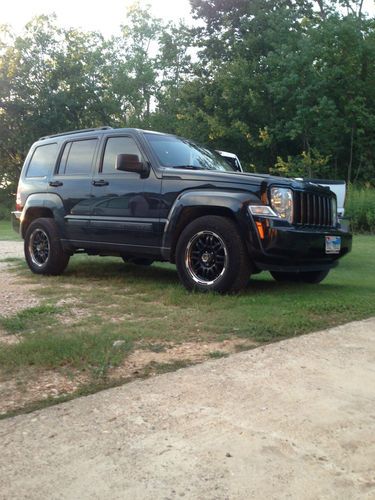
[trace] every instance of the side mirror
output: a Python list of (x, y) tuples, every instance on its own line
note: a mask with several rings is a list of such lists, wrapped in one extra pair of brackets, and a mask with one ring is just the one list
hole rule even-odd
[(146, 163), (139, 161), (138, 155), (130, 154), (118, 154), (116, 160), (116, 170), (132, 172), (137, 173), (143, 178), (149, 176), (149, 167)]

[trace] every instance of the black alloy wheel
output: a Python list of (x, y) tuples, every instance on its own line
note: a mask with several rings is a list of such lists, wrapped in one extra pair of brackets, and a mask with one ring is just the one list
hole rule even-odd
[(26, 231), (24, 243), (24, 251), (26, 261), (31, 271), (37, 274), (56, 275), (61, 274), (67, 266), (69, 261), (70, 255), (63, 250), (57, 225), (54, 219), (50, 218), (39, 218), (30, 223)]
[(193, 236), (188, 243), (185, 253), (185, 265), (192, 278), (196, 283), (209, 286), (214, 284), (225, 272), (228, 260), (227, 251), (225, 244), (218, 234), (208, 230), (197, 233)]
[(175, 259), (178, 273), (180, 280), (187, 289), (206, 292), (213, 291), (221, 293), (234, 293), (243, 289), (249, 281), (252, 265), (244, 242), (235, 221), (229, 218), (215, 215), (209, 215), (200, 217), (188, 224), (182, 232), (178, 240), (175, 253)]
[(30, 235), (29, 240), (29, 245), (28, 251), (30, 255), (31, 260), (34, 266), (38, 267), (42, 267), (46, 265), (48, 261), (50, 254), (50, 242), (48, 236), (44, 230), (37, 226)]

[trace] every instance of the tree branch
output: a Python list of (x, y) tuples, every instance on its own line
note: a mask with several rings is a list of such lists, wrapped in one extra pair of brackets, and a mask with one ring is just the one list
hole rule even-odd
[(317, 5), (318, 4), (320, 11), (320, 17), (324, 20), (326, 20), (326, 12), (324, 6), (324, 0), (316, 0)]
[(358, 17), (360, 18), (362, 16), (362, 12), (364, 0), (361, 0), (360, 3), (358, 11)]

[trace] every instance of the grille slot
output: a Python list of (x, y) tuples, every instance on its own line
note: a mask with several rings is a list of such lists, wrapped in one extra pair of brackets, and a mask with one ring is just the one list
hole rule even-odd
[(300, 225), (304, 225), (326, 227), (332, 227), (332, 218), (331, 197), (302, 191), (294, 191), (294, 223)]

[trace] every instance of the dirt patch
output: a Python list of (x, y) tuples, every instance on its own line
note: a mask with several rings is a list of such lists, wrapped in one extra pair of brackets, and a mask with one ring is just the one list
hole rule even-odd
[[(11, 258), (24, 258), (23, 245), (23, 241), (0, 241), (0, 260)], [(0, 270), (1, 268), (1, 264), (4, 264), (0, 262)]]
[[(40, 304), (40, 300), (31, 293), (39, 286), (26, 283), (18, 276), (9, 271), (13, 263), (0, 260), (0, 316), (11, 316), (24, 309), (36, 306)], [(19, 258), (23, 258), (23, 241), (0, 241), (0, 259)], [(4, 341), (5, 335), (0, 332), (0, 342)]]
[[(182, 361), (191, 364), (197, 364), (213, 357), (225, 356), (243, 349), (250, 349), (258, 345), (248, 340), (236, 338), (221, 342), (205, 343), (192, 342), (176, 345), (163, 346), (162, 344), (152, 347), (159, 350), (138, 349), (129, 355), (120, 366), (108, 370), (108, 380), (112, 383), (120, 381), (127, 381), (147, 375), (152, 376), (160, 373), (160, 365), (175, 365)], [(40, 370), (36, 372), (31, 369), (10, 379), (0, 379), (0, 415), (46, 399), (59, 397), (72, 394), (82, 387), (89, 384), (91, 379), (88, 372), (71, 371), (67, 374), (54, 370)], [(13, 335), (3, 335), (8, 342), (19, 342), (18, 338)]]
[(88, 382), (88, 377), (84, 374), (75, 374), (70, 376), (54, 371), (46, 371), (34, 373), (30, 370), (25, 372), (16, 376), (8, 380), (0, 380), (0, 415), (23, 407), (32, 403), (50, 398), (54, 398), (73, 393), (81, 386)]
[(57, 314), (56, 317), (62, 324), (67, 325), (72, 325), (87, 317), (91, 316), (91, 312), (89, 310), (78, 307), (77, 306), (80, 302), (78, 298), (73, 296), (69, 296), (69, 297), (59, 300), (56, 304), (57, 307), (64, 307), (69, 306), (69, 313)]
[(18, 276), (9, 271), (11, 264), (1, 262), (0, 267), (1, 276), (0, 283), (0, 315), (5, 317), (13, 315), (22, 310), (27, 308), (34, 307), (40, 304), (40, 299), (33, 294), (33, 291), (39, 287), (39, 285), (32, 284), (27, 283)]
[(246, 339), (235, 338), (226, 340), (222, 342), (201, 343), (197, 342), (189, 342), (176, 345), (160, 346), (155, 347), (158, 351), (153, 350), (137, 349), (127, 357), (122, 365), (111, 370), (110, 375), (111, 379), (133, 377), (142, 373), (146, 368), (150, 368), (150, 374), (158, 373), (158, 364), (166, 365), (188, 360), (190, 364), (202, 362), (210, 358), (216, 358), (223, 357), (241, 350), (248, 350), (258, 345)]
[(0, 344), (14, 345), (20, 342), (20, 340), (18, 336), (14, 334), (10, 334), (0, 327)]

